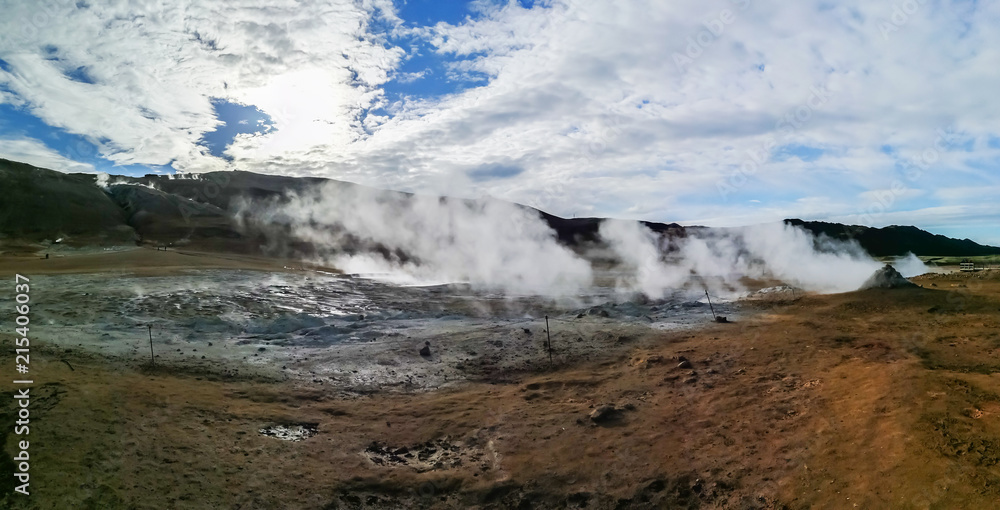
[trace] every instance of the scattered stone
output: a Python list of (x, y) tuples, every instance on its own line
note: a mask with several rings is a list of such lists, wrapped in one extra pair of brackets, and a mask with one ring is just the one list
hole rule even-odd
[(692, 368), (692, 365), (690, 361), (686, 359), (684, 359), (678, 363), (677, 368), (682, 369), (687, 369)]
[(419, 354), (424, 357), (428, 357), (431, 355), (430, 348), (430, 343), (429, 341), (425, 341), (425, 345), (420, 349)]
[(886, 264), (885, 266), (878, 270), (862, 284), (859, 290), (876, 289), (876, 288), (885, 289), (891, 289), (913, 287), (918, 287), (905, 278), (890, 264)]
[(289, 441), (302, 441), (318, 433), (318, 424), (310, 423), (297, 424), (283, 425), (279, 424), (259, 429), (259, 434)]
[(619, 410), (612, 404), (605, 404), (600, 406), (599, 406), (591, 412), (589, 416), (592, 421), (596, 423), (600, 423), (607, 422), (619, 416)]
[[(483, 458), (485, 452), (477, 445), (482, 438), (472, 437), (466, 441), (452, 442), (447, 437), (407, 447), (392, 447), (374, 440), (362, 453), (376, 465), (388, 467), (401, 466), (406, 466), (415, 470), (420, 473), (434, 470), (460, 468), (467, 461), (474, 462)], [(488, 463), (480, 468), (486, 472), (492, 468)]]
[(646, 358), (640, 358), (634, 362), (635, 366), (641, 369), (650, 369), (653, 365), (662, 363), (665, 359), (659, 355), (652, 355)]

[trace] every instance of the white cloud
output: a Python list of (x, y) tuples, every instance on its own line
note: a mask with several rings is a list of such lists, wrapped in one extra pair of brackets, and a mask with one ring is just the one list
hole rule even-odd
[[(440, 192), (438, 181), (427, 181), (428, 175), (451, 175), (452, 189), (470, 196), (482, 193), (535, 205), (560, 214), (598, 214), (710, 223), (723, 216), (746, 223), (742, 202), (720, 197), (717, 187), (760, 152), (764, 162), (736, 188), (773, 206), (753, 211), (753, 220), (861, 212), (877, 191), (894, 187), (900, 178), (900, 160), (921, 158), (943, 128), (980, 140), (991, 132), (990, 119), (1000, 112), (988, 85), (994, 34), (987, 27), (999, 17), (996, 6), (982, 6), (975, 16), (944, 6), (922, 9), (886, 42), (878, 24), (892, 15), (891, 5), (855, 3), (835, 6), (814, 1), (793, 5), (753, 2), (720, 3), (631, 1), (614, 3), (551, 1), (529, 10), (512, 3), (484, 8), (484, 17), (455, 26), (439, 24), (424, 31), (442, 54), (465, 58), (455, 68), (491, 78), (488, 84), (433, 102), (411, 102), (372, 136), (349, 147), (331, 174), (376, 185)], [(996, 183), (996, 173), (970, 167), (968, 152), (944, 150), (916, 182), (904, 179), (905, 199), (918, 198), (949, 184), (940, 182), (942, 173), (969, 172)], [(673, 64), (674, 53), (685, 54), (690, 39), (709, 33), (702, 23), (717, 19), (728, 7), (734, 19), (682, 73)], [(472, 183), (462, 178), (471, 168), (499, 161), (526, 169), (512, 178)], [(768, 149), (790, 143), (823, 148), (824, 154), (814, 162), (768, 160)], [(977, 146), (975, 156), (996, 157), (997, 150)], [(693, 196), (706, 205), (699, 211), (687, 203)], [(955, 28), (966, 21), (970, 27), (961, 38)], [(894, 146), (895, 155), (884, 153), (882, 145)], [(814, 86), (827, 92), (817, 101)]]
[[(58, 1), (42, 4), (4, 1), (0, 32), (0, 58), (8, 63), (13, 72), (0, 72), (0, 84), (28, 102), (30, 112), (54, 127), (91, 138), (107, 158), (119, 164), (167, 164), (174, 160), (176, 168), (190, 172), (230, 168), (223, 160), (213, 157), (197, 142), (218, 124), (209, 98), (217, 97), (262, 108), (276, 120), (276, 135), (258, 141), (258, 158), (281, 158), (288, 149), (305, 153), (316, 143), (343, 145), (357, 138), (359, 113), (381, 100), (378, 89), (401, 56), (401, 50), (387, 47), (366, 29), (374, 13), (392, 3), (377, 0), (320, 2), (262, 1), (134, 4), (91, 2), (79, 9), (75, 2)], [(73, 81), (65, 75), (83, 66), (94, 84)], [(295, 140), (305, 132), (312, 133), (308, 140)]]
[[(46, 122), (93, 138), (115, 162), (167, 163), (187, 172), (229, 168), (298, 175), (321, 175), (383, 187), (469, 196), (487, 195), (534, 205), (561, 215), (604, 215), (711, 224), (743, 224), (789, 217), (856, 217), (870, 207), (879, 190), (908, 189), (880, 214), (962, 206), (962, 192), (947, 190), (970, 185), (1000, 186), (996, 169), (1000, 150), (985, 142), (996, 134), (995, 63), (1000, 55), (1000, 3), (926, 2), (904, 20), (893, 18), (893, 3), (811, 0), (802, 2), (651, 0), (612, 2), (545, 0), (528, 9), (515, 2), (476, 2), (476, 14), (457, 25), (406, 28), (390, 1), (204, 2), (142, 8), (96, 4), (82, 10), (58, 0), (49, 24), (32, 24), (39, 7), (6, 1), (0, 54), (17, 72), (0, 74), (0, 85), (17, 93)], [(398, 35), (420, 35), (453, 64), (446, 70), (453, 79), (471, 80), (463, 91), (432, 99), (415, 97), (389, 104), (380, 88), (392, 77), (404, 82), (416, 76), (398, 71), (407, 53), (373, 29), (375, 17)], [(264, 135), (241, 135), (229, 149), (233, 165), (208, 155), (197, 141), (216, 126), (208, 97), (222, 97), (259, 107), (275, 119), (276, 129)], [(813, 161), (769, 159), (769, 151), (786, 146), (815, 147), (824, 151)], [(62, 73), (84, 65), (97, 84), (70, 82)], [(906, 162), (933, 156), (916, 175)], [(59, 61), (46, 60), (45, 45), (55, 45)], [(939, 146), (939, 129), (956, 139)], [(393, 117), (366, 112), (384, 106)]]
[(30, 138), (6, 139), (0, 138), (0, 157), (10, 160), (29, 164), (38, 167), (69, 173), (95, 173), (93, 165), (72, 160), (59, 154), (40, 141)]

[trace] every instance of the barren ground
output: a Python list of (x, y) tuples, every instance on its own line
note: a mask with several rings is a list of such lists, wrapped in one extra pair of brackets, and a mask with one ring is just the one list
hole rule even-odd
[[(435, 508), (990, 508), (1000, 499), (1000, 276), (996, 272), (915, 277), (922, 288), (758, 299), (740, 303), (737, 322), (615, 335), (636, 328), (635, 322), (587, 315), (579, 320), (589, 356), (565, 356), (550, 368), (534, 344), (516, 347), (520, 327), (492, 326), (464, 333), (464, 343), (494, 338), (510, 349), (523, 349), (542, 361), (503, 372), (467, 370), (461, 383), (406, 390), (359, 392), (301, 377), (229, 376), (166, 362), (152, 369), (138, 357), (68, 347), (72, 339), (38, 337), (32, 344), (31, 498), (10, 497), (10, 480), (0, 491), (6, 508), (230, 508), (234, 509)], [(259, 433), (275, 425), (302, 426), (316, 433), (298, 442)], [(41, 262), (4, 258), (0, 274), (47, 272)], [(100, 261), (77, 260), (60, 271), (122, 273)], [(220, 257), (192, 256), (212, 268), (268, 263), (243, 259), (227, 264)], [(621, 410), (599, 424), (589, 414), (604, 403)], [(13, 374), (13, 349), (0, 352), (0, 367)], [(42, 303), (48, 290), (32, 288), (32, 299)], [(14, 453), (14, 434), (7, 435), (7, 459)], [(13, 405), (7, 403), (3, 423), (12, 423)], [(679, 369), (682, 355), (693, 366)], [(14, 468), (0, 461), (0, 473)]]

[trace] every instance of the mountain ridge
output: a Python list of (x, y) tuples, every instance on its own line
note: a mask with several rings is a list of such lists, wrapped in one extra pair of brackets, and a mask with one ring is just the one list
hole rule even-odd
[[(142, 177), (111, 176), (103, 190), (95, 174), (66, 174), (0, 158), (0, 186), (5, 192), (0, 203), (0, 244), (35, 243), (65, 237), (70, 244), (122, 244), (189, 245), (216, 251), (258, 251), (284, 234), (278, 226), (269, 231), (249, 228), (240, 222), (233, 207), (252, 201), (280, 201), (290, 193), (303, 195), (319, 185), (334, 186), (344, 190), (365, 189), (406, 201), (414, 196), (410, 193), (376, 189), (358, 184), (322, 178), (275, 176), (241, 171), (200, 173), (197, 178), (179, 178), (149, 174)], [(912, 226), (893, 226), (880, 228), (787, 218), (784, 223), (833, 239), (855, 240), (874, 257), (906, 255), (967, 256), (1000, 254), (1000, 248), (934, 234)], [(598, 241), (599, 226), (606, 218), (563, 218), (529, 206), (515, 205), (536, 212), (551, 229), (562, 244), (571, 246)], [(658, 234), (670, 237), (684, 237), (691, 233), (712, 228), (641, 220), (644, 225)], [(289, 238), (286, 245), (301, 253), (309, 252), (309, 247)], [(473, 205), (474, 200), (438, 197), (441, 201), (460, 200)]]

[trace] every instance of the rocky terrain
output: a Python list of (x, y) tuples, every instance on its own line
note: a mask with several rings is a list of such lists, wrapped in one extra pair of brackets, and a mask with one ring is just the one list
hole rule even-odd
[[(1000, 391), (994, 374), (1000, 370), (1000, 278), (994, 271), (926, 275), (911, 279), (915, 285), (819, 296), (765, 283), (739, 301), (714, 304), (731, 322), (716, 323), (704, 302), (682, 295), (664, 301), (575, 304), (532, 299), (494, 301), (459, 289), (397, 288), (282, 262), (265, 271), (265, 259), (144, 250), (109, 254), (69, 257), (48, 274), (37, 259), (4, 260), (0, 273), (33, 267), (37, 329), (31, 359), (38, 383), (32, 409), (33, 498), (3, 501), (8, 508), (300, 508), (304, 509), (459, 508), (987, 508), (1000, 497)], [(296, 310), (342, 305), (342, 318), (309, 321)], [(146, 322), (155, 322), (156, 365), (149, 363)], [(426, 338), (432, 342), (430, 358), (417, 353)], [(91, 292), (99, 275), (104, 275), (103, 296)], [(127, 267), (138, 255), (159, 263)], [(13, 364), (13, 352), (0, 353), (0, 365)], [(548, 331), (554, 350), (549, 362)]]

